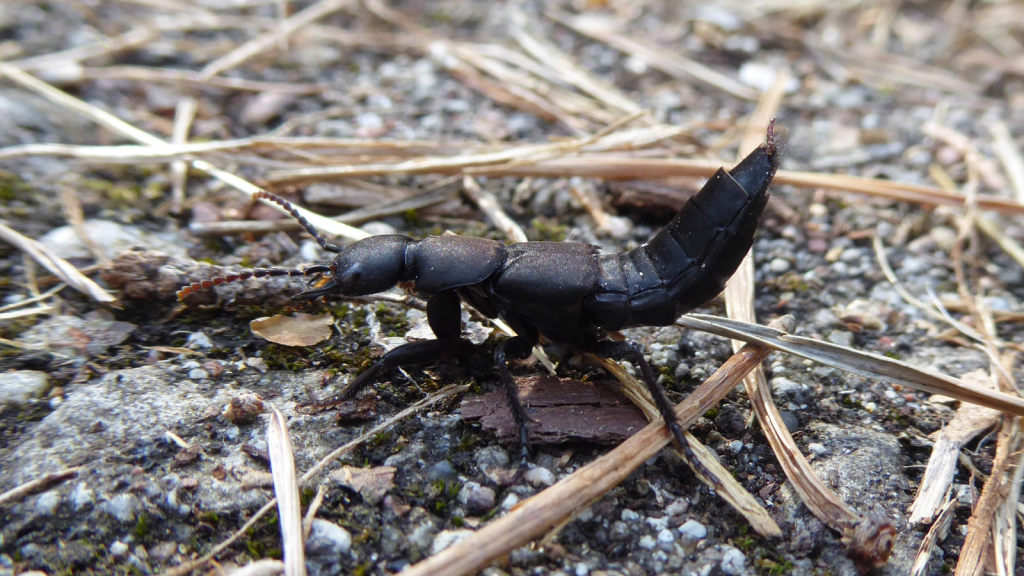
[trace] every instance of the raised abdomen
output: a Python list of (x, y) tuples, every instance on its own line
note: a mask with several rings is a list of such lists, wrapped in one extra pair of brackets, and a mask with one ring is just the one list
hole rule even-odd
[(670, 325), (681, 315), (705, 303), (721, 292), (750, 248), (768, 198), (768, 188), (778, 164), (777, 150), (771, 138), (768, 143), (754, 151), (729, 172), (719, 169), (700, 191), (686, 203), (673, 220), (646, 244), (628, 252), (598, 256), (600, 270), (595, 293), (584, 302), (585, 315), (596, 325), (611, 330), (640, 325)]

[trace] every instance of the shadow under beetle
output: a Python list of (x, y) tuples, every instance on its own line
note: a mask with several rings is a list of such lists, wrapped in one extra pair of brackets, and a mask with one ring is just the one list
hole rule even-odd
[(721, 168), (648, 243), (629, 251), (602, 255), (594, 245), (572, 242), (531, 242), (508, 244), (484, 238), (451, 235), (429, 237), (418, 241), (403, 235), (374, 236), (340, 247), (326, 241), (287, 201), (265, 191), (254, 195), (281, 205), (313, 236), (323, 250), (338, 254), (331, 263), (296, 269), (255, 269), (191, 284), (178, 291), (179, 301), (198, 290), (253, 277), (312, 276), (308, 290), (292, 297), (306, 302), (322, 297), (355, 297), (381, 292), (400, 284), (428, 298), (426, 316), (437, 339), (408, 343), (388, 352), (347, 386), (342, 395), (350, 398), (385, 369), (430, 362), (455, 350), (462, 334), (460, 300), (492, 319), (500, 316), (517, 334), (499, 343), (494, 356), (518, 432), (524, 461), (529, 456), (528, 418), (507, 363), (528, 357), (542, 334), (551, 341), (606, 358), (636, 363), (659, 411), (689, 460), (694, 460), (670, 402), (635, 342), (609, 340), (606, 333), (631, 327), (671, 325), (680, 316), (719, 295), (751, 247), (769, 195), (768, 190), (780, 157), (771, 121), (765, 142), (728, 172)]

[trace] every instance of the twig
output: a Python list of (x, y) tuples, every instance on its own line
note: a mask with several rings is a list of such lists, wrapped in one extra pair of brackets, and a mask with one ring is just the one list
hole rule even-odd
[[(521, 503), (507, 514), (438, 554), (407, 569), (403, 576), (424, 576), (443, 573), (447, 576), (459, 576), (474, 574), (501, 556), (533, 540), (618, 484), (649, 458), (670, 442), (672, 436), (660, 419), (647, 426), (614, 449), (542, 492)], [(767, 356), (767, 351), (754, 347), (746, 347), (727, 361), (695, 391), (676, 407), (675, 411), (683, 428), (691, 425), (696, 418), (726, 396), (744, 375)]]
[[(990, 478), (987, 482), (968, 522), (968, 533), (959, 555), (955, 576), (980, 576), (984, 573), (986, 551), (992, 546), (997, 539), (993, 529), (993, 524), (997, 514), (1005, 507), (1005, 502), (1016, 504), (1020, 494), (1020, 469), (1024, 455), (1024, 446), (1021, 441), (1024, 437), (1021, 432), (1022, 418), (1004, 418), (1003, 426), (1000, 432)], [(1012, 564), (1015, 544), (1011, 540), (1010, 561)], [(1002, 542), (1002, 549), (1006, 550), (1002, 533), (999, 538)], [(1004, 568), (1002, 560), (997, 558)]]
[[(171, 140), (171, 144), (183, 144), (187, 142), (192, 123), (196, 113), (198, 105), (197, 100), (192, 97), (186, 97), (179, 101), (176, 107)], [(188, 163), (182, 160), (176, 160), (171, 165), (172, 196), (171, 205), (171, 214), (177, 215), (181, 213), (185, 198), (187, 182), (187, 175)]]
[(464, 192), (484, 213), (496, 228), (502, 232), (510, 242), (527, 242), (528, 238), (522, 228), (504, 212), (494, 195), (482, 189), (476, 181), (470, 176), (465, 176), (462, 180)]
[(12, 244), (30, 256), (60, 278), (62, 282), (101, 303), (115, 303), (117, 299), (69, 263), (38, 242), (22, 235), (0, 222), (0, 237)]
[(62, 470), (58, 472), (50, 473), (22, 484), (4, 493), (0, 494), (0, 506), (20, 499), (38, 490), (54, 483), (59, 482), (75, 476), (85, 467), (79, 466)]
[(969, 404), (961, 405), (953, 419), (941, 430), (933, 448), (915, 499), (908, 510), (911, 514), (909, 522), (913, 524), (930, 522), (952, 483), (956, 471), (957, 457), (962, 446), (983, 431), (992, 427), (1000, 420), (1000, 412)]

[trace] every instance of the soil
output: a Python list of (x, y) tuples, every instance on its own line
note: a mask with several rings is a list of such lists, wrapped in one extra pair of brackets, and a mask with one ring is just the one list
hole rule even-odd
[[(307, 235), (293, 230), (198, 237), (195, 225), (228, 220), (277, 223), (281, 215), (192, 170), (183, 210), (173, 214), (168, 163), (80, 161), (46, 154), (6, 156), (0, 147), (0, 221), (35, 240), (67, 224), (60, 190), (71, 188), (87, 219), (112, 222), (95, 241), (111, 261), (91, 276), (121, 299), (118, 307), (100, 305), (68, 288), (59, 291), (44, 314), (1, 320), (0, 360), (0, 492), (66, 467), (82, 466), (76, 476), (0, 506), (0, 576), (38, 569), (48, 574), (157, 574), (203, 554), (236, 530), (271, 497), (265, 415), (254, 402), (272, 403), (286, 415), (299, 472), (384, 419), (450, 384), (469, 384), (469, 392), (407, 418), (331, 465), (395, 471), (380, 489), (324, 475), (327, 491), (307, 547), (310, 574), (395, 574), (601, 455), (621, 432), (593, 424), (605, 405), (618, 426), (637, 414), (589, 384), (609, 376), (559, 346), (548, 347), (558, 373), (600, 400), (547, 398), (545, 427), (526, 476), (513, 477), (518, 454), (494, 412), (499, 379), (492, 357), (503, 335), (475, 316), (467, 317), (480, 339), (435, 364), (385, 372), (359, 402), (338, 408), (329, 399), (384, 351), (424, 325), (423, 302), (345, 301), (318, 308), (336, 318), (330, 339), (307, 348), (278, 345), (252, 334), (250, 320), (290, 311), (301, 282), (286, 278), (230, 284), (178, 304), (174, 294), (183, 284), (227, 271), (328, 260)], [(1018, 149), (1024, 146), (1024, 80), (1020, 66), (1024, 16), (1014, 3), (776, 3), (574, 2), (557, 3), (403, 2), (389, 7), (439, 40), (421, 45), (376, 3), (352, 3), (218, 77), (268, 83), (255, 89), (127, 76), (127, 70), (198, 70), (277, 22), (276, 4), (256, 2), (33, 2), (0, 3), (0, 57), (161, 138), (169, 138), (177, 104), (188, 96), (199, 103), (190, 142), (254, 137), (285, 127), (292, 136), (419, 142), (426, 156), (557, 141), (597, 132), (624, 114), (595, 113), (597, 100), (549, 76), (547, 82), (588, 102), (575, 113), (557, 94), (453, 66), (449, 40), (515, 67), (520, 52), (509, 23), (525, 14), (526, 27), (649, 112), (649, 121), (689, 128), (658, 150), (733, 164), (746, 117), (783, 66), (793, 74), (775, 124), (785, 141), (781, 168), (965, 189), (974, 169), (965, 151), (925, 128), (929, 121), (956, 131), (981, 155), (980, 194), (1012, 196), (1013, 184), (992, 141), (993, 122), (1004, 123)], [(986, 353), (942, 333), (947, 327), (904, 300), (878, 267), (871, 236), (880, 236), (901, 284), (921, 300), (959, 295), (952, 248), (963, 211), (830, 190), (777, 185), (753, 247), (758, 321), (794, 314), (796, 333), (886, 355), (955, 376), (991, 368)], [(664, 451), (545, 542), (516, 550), (483, 572), (498, 575), (784, 574), (857, 574), (837, 535), (800, 503), (752, 415), (746, 394), (739, 388), (691, 429), (782, 526), (783, 538), (764, 539), (673, 456)], [(804, 454), (841, 499), (860, 513), (888, 519), (898, 530), (892, 558), (877, 574), (909, 574), (926, 529), (906, 522), (934, 437), (959, 404), (774, 352), (765, 364), (780, 410)], [(584, 178), (476, 178), (531, 240), (584, 240), (610, 251), (634, 248), (647, 240), (703, 182), (695, 178), (611, 181)], [(0, 83), (0, 145), (128, 143), (82, 116), (3, 79)], [(623, 331), (642, 346), (673, 401), (681, 400), (730, 356), (730, 344), (722, 338), (670, 326)], [(427, 206), (353, 221), (370, 233), (398, 233), (420, 238), (445, 232), (507, 239), (457, 186)], [(444, 175), (427, 173), (276, 187), (275, 191), (330, 217), (443, 184)], [(943, 574), (955, 568), (974, 503), (996, 455), (994, 435), (969, 442), (952, 488), (956, 501), (952, 524), (922, 573)], [(973, 233), (964, 258), (969, 287), (994, 312), (1021, 313), (1022, 266), (985, 235)], [(219, 167), (268, 186), (273, 171), (307, 165), (399, 162), (403, 153), (251, 149), (207, 156)], [(544, 14), (555, 9), (609, 21), (627, 38), (700, 63), (755, 94), (750, 100), (566, 27)], [(9, 243), (0, 244), (0, 305), (14, 304), (56, 283)], [(280, 528), (271, 513), (218, 557), (226, 568), (281, 555)], [(35, 66), (27, 59), (93, 44), (146, 26), (153, 33), (135, 46), (70, 64)], [(69, 234), (47, 244), (82, 268), (96, 263), (93, 250)], [(1018, 318), (998, 323), (998, 337), (1012, 348), (1024, 342)], [(1019, 217), (986, 213), (1007, 237), (1024, 240)], [(581, 198), (590, 195), (614, 221), (600, 227)], [(586, 409), (568, 432), (556, 425), (578, 400)], [(7, 396), (14, 375), (35, 385), (28, 397)], [(515, 367), (516, 376), (535, 381), (544, 367), (531, 361)], [(724, 316), (721, 298), (698, 310)], [(306, 506), (316, 485), (301, 494)]]

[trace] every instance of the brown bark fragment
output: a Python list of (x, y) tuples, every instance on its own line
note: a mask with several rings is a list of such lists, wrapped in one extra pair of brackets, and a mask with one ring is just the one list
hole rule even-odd
[[(540, 445), (582, 441), (615, 445), (647, 425), (643, 413), (617, 391), (617, 385), (609, 382), (583, 382), (544, 375), (517, 379), (520, 396), (532, 421), (529, 428), (531, 444)], [(463, 419), (468, 422), (478, 422), (495, 433), (503, 441), (513, 441), (518, 435), (502, 389), (488, 394), (465, 399), (461, 406)]]

